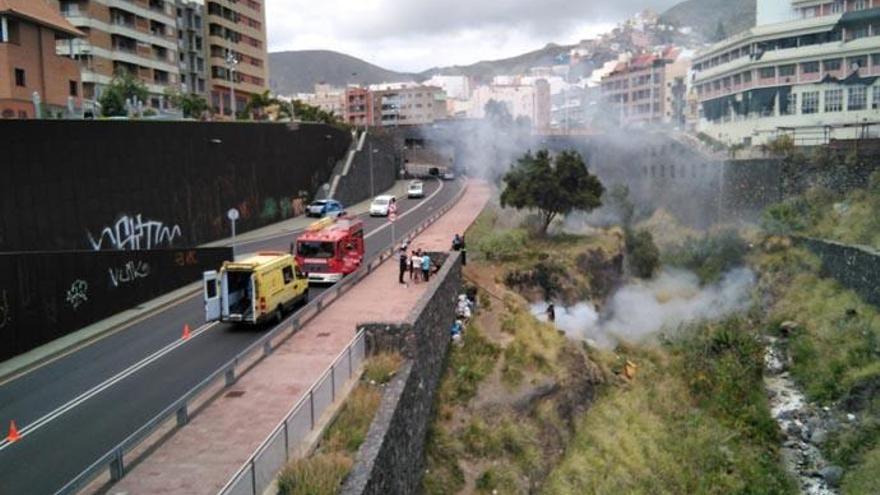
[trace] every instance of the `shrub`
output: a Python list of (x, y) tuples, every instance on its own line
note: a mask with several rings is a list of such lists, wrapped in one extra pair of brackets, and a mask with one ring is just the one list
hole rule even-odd
[(441, 402), (458, 403), (462, 404), (466, 403), (476, 395), (477, 388), (482, 381), (494, 368), (496, 358), (500, 351), (498, 347), (484, 337), (476, 325), (472, 324), (463, 332), (462, 346), (454, 346), (450, 352), (446, 372), (449, 377), (444, 379), (440, 389)]
[(681, 246), (672, 250), (664, 256), (664, 261), (668, 264), (682, 267), (697, 273), (702, 283), (709, 283), (717, 281), (725, 273), (731, 269), (743, 264), (745, 257), (749, 250), (748, 243), (734, 230), (726, 230), (718, 234), (697, 238), (687, 239)]
[(640, 230), (634, 232), (629, 230), (626, 234), (626, 248), (629, 264), (635, 275), (640, 278), (652, 278), (660, 266), (660, 255), (659, 250), (654, 242), (652, 234), (646, 230)]
[(381, 401), (381, 393), (374, 387), (366, 387), (362, 386), (355, 389), (348, 398), (339, 414), (330, 426), (321, 445), (322, 451), (355, 453), (366, 438), (370, 426)]
[(488, 260), (497, 261), (510, 261), (516, 259), (524, 249), (528, 240), (528, 234), (523, 230), (517, 229), (502, 231), (496, 231), (489, 234), (482, 240), (478, 242), (477, 247), (480, 254)]

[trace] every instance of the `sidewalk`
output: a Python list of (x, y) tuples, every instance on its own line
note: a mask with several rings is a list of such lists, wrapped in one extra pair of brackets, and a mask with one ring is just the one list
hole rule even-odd
[[(202, 287), (202, 282), (198, 281), (180, 288), (88, 326), (27, 352), (0, 363), (0, 382), (6, 381), (20, 374), (28, 371), (51, 360), (75, 351), (114, 332), (120, 331), (157, 312), (168, 308), (198, 293)], [(318, 219), (299, 216), (236, 236), (236, 245), (285, 235), (304, 229)], [(359, 215), (369, 212), (371, 198), (346, 209), (351, 214)], [(381, 194), (395, 194), (399, 197), (406, 194), (408, 181), (397, 181), (391, 189)], [(199, 247), (217, 247), (231, 245), (231, 237), (206, 244)], [(239, 253), (238, 257), (245, 253)]]
[[(267, 358), (239, 380), (231, 389), (242, 394), (232, 398), (225, 394), (213, 401), (186, 425), (139, 464), (107, 493), (215, 495), (268, 436), (307, 390), (323, 373), (351, 340), (359, 324), (379, 321), (392, 323), (403, 320), (425, 291), (428, 284), (406, 286), (398, 284), (398, 264), (393, 261), (382, 265), (279, 347)], [(490, 198), (490, 186), (482, 182), (469, 181), (467, 191), (457, 205), (414, 240), (411, 246), (433, 251), (449, 250), (452, 235), (463, 232), (476, 218)]]

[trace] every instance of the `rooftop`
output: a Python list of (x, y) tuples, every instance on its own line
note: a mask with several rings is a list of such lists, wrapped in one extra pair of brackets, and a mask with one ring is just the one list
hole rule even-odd
[(71, 37), (82, 37), (86, 35), (78, 30), (65, 19), (57, 9), (52, 6), (45, 0), (0, 0), (0, 14), (17, 17), (54, 30), (59, 33), (65, 34)]

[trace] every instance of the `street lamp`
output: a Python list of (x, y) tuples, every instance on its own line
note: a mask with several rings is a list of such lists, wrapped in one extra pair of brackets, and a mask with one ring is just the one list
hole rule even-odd
[(226, 65), (229, 71), (230, 79), (231, 108), (233, 121), (236, 117), (237, 111), (237, 104), (235, 94), (235, 68), (239, 62), (239, 61), (234, 52), (231, 49), (227, 50)]
[(378, 153), (379, 151), (378, 149), (374, 149), (371, 141), (369, 144), (369, 161), (370, 179), (371, 193), (371, 197), (375, 197), (374, 185), (373, 162), (373, 157), (374, 153)]

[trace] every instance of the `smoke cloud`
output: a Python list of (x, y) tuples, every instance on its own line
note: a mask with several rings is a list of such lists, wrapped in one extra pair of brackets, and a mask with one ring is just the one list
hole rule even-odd
[[(666, 269), (655, 279), (647, 282), (630, 284), (617, 291), (600, 315), (591, 303), (583, 303), (570, 308), (557, 309), (556, 326), (573, 339), (584, 340), (594, 345), (608, 349), (612, 348), (622, 341), (637, 342), (650, 338), (661, 332), (675, 332), (681, 325), (697, 321), (718, 319), (747, 309), (750, 303), (750, 294), (756, 282), (756, 275), (748, 268), (739, 268), (728, 272), (717, 284), (701, 287), (696, 275), (687, 271)], [(532, 305), (532, 313), (546, 322), (546, 302)]]

